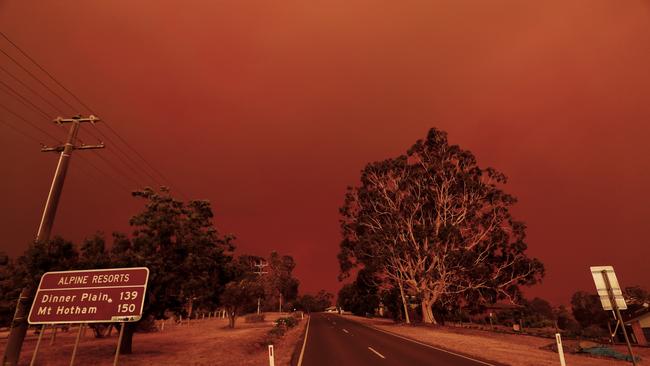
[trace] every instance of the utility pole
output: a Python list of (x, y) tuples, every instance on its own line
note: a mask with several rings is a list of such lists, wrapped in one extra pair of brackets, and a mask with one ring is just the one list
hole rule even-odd
[[(58, 117), (53, 122), (59, 124), (71, 124), (67, 139), (64, 145), (52, 147), (42, 147), (41, 152), (60, 152), (60, 156), (36, 236), (35, 242), (44, 242), (49, 240), (63, 186), (71, 155), (74, 150), (80, 150), (104, 148), (105, 144), (75, 146), (80, 125), (87, 122), (94, 123), (100, 121), (97, 117), (91, 115), (87, 117), (76, 116), (68, 119)], [(17, 366), (19, 359), (22, 345), (28, 329), (28, 324), (26, 319), (34, 294), (34, 289), (33, 285), (23, 289), (19, 298), (8, 338), (7, 345), (2, 360), (2, 366)]]
[[(269, 272), (264, 272), (263, 269), (265, 267), (269, 264), (261, 260), (260, 262), (255, 264), (254, 266), (258, 268), (257, 271), (253, 272), (256, 274), (260, 277), (264, 274), (268, 273)], [(261, 312), (260, 313), (260, 308), (261, 298), (259, 297), (258, 296), (257, 311), (258, 316)]]

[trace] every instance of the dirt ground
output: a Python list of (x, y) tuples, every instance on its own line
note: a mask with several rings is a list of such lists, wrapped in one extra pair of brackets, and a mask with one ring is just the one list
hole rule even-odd
[[(388, 319), (370, 319), (347, 315), (351, 319), (428, 344), (452, 351), (484, 359), (515, 366), (559, 366), (559, 355), (552, 351), (539, 348), (554, 343), (554, 339), (523, 335), (494, 333), (493, 332), (453, 327), (432, 327), (399, 325)], [(599, 358), (578, 354), (569, 354), (565, 353), (567, 366), (624, 366), (632, 363), (616, 360)], [(650, 348), (642, 347), (633, 347), (634, 354), (642, 358), (641, 365), (650, 365)], [(577, 341), (563, 341), (565, 350), (575, 348)], [(627, 354), (627, 347), (618, 345), (614, 347), (619, 353)]]
[[(190, 325), (171, 325), (167, 322), (163, 332), (145, 333), (135, 333), (133, 340), (133, 354), (120, 356), (119, 365), (191, 365), (195, 366), (228, 365), (247, 366), (268, 364), (267, 347), (259, 344), (273, 326), (272, 322), (280, 316), (278, 313), (267, 313), (266, 321), (262, 323), (245, 323), (243, 317), (238, 318), (235, 330), (227, 328), (227, 319), (192, 320)], [(114, 332), (110, 337), (103, 339), (95, 339), (92, 332), (89, 328), (85, 336), (81, 339), (76, 356), (75, 365), (112, 365), (118, 335)], [(68, 333), (58, 331), (54, 345), (50, 345), (51, 332), (48, 328), (44, 334), (38, 354), (37, 365), (69, 365), (77, 330), (73, 328)], [(306, 324), (306, 318), (299, 325), (287, 332), (283, 338), (274, 345), (276, 365), (290, 365), (292, 355)], [(24, 344), (21, 356), (21, 365), (29, 365), (37, 338), (30, 329), (29, 335)], [(6, 338), (0, 339), (0, 354), (5, 350)]]

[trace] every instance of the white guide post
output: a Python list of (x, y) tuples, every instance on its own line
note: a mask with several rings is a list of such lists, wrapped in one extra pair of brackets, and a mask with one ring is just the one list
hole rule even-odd
[(566, 366), (565, 357), (564, 358), (563, 348), (562, 344), (561, 337), (560, 333), (555, 333), (557, 347), (560, 360), (560, 365), (562, 366)]
[(274, 361), (274, 352), (273, 345), (269, 345), (268, 347), (269, 357), (269, 366), (275, 366)]

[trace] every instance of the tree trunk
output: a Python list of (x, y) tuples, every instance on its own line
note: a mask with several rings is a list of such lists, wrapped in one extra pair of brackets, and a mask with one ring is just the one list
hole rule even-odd
[(120, 354), (132, 354), (132, 343), (133, 335), (138, 324), (134, 322), (130, 322), (128, 323), (124, 323), (120, 326), (125, 326), (122, 341), (120, 345)]
[(432, 303), (433, 303), (430, 299), (425, 296), (421, 302), (422, 317), (422, 321), (426, 324), (437, 324), (437, 323), (433, 315), (432, 308)]
[(407, 303), (406, 300), (404, 293), (403, 286), (401, 280), (398, 283), (400, 291), (401, 298), (404, 311), (405, 319), (406, 324), (410, 324), (410, 320)]

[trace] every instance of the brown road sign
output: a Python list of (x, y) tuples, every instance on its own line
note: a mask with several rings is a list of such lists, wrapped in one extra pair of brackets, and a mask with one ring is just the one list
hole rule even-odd
[(42, 277), (27, 320), (31, 324), (80, 323), (107, 322), (130, 322), (137, 321), (141, 318), (149, 272), (145, 267), (131, 268), (107, 269), (51, 272), (45, 273)]

